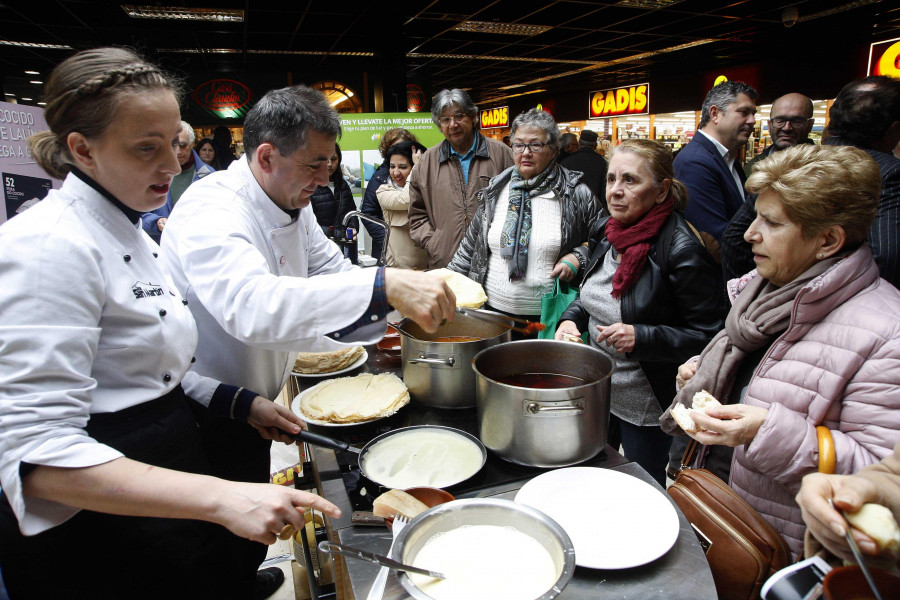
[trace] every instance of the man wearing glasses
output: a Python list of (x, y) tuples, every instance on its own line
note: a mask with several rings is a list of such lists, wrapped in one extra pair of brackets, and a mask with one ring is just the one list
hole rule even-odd
[(777, 99), (772, 106), (768, 123), (772, 144), (759, 154), (745, 164), (744, 169), (746, 176), (750, 175), (755, 164), (775, 152), (803, 143), (808, 144), (813, 143), (808, 137), (814, 123), (813, 116), (813, 104), (811, 99), (799, 93), (789, 93)]
[[(744, 172), (748, 177), (756, 163), (776, 152), (801, 144), (810, 144), (814, 143), (808, 137), (814, 123), (813, 114), (813, 104), (811, 99), (799, 93), (789, 93), (777, 99), (772, 106), (768, 123), (772, 144), (745, 165)], [(744, 234), (755, 217), (755, 196), (750, 196), (734, 215), (723, 232), (721, 242), (721, 260), (725, 281), (742, 276), (755, 268), (751, 244), (744, 240)]]
[(501, 142), (482, 136), (478, 131), (479, 124), (477, 107), (466, 93), (459, 89), (445, 90), (438, 93), (432, 100), (432, 120), (445, 137), (445, 141), (427, 150), (417, 163), (408, 180), (410, 202), (409, 209), (410, 235), (414, 242), (428, 252), (427, 270), (446, 267), (454, 255), (475, 213), (477, 206), (476, 196), (492, 177), (514, 164), (511, 149)]

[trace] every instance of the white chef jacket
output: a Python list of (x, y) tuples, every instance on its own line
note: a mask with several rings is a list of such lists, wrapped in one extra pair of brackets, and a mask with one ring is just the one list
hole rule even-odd
[[(196, 346), (197, 331), (189, 310), (165, 273), (156, 244), (114, 204), (74, 174), (69, 174), (60, 189), (51, 191), (45, 200), (0, 226), (0, 486), (7, 495), (24, 535), (34, 535), (61, 523), (77, 513), (78, 509), (50, 501), (23, 497), (19, 471), (20, 463), (72, 468), (94, 466), (121, 457), (121, 453), (89, 437), (84, 429), (90, 414), (115, 412), (166, 395), (186, 376)], [(215, 387), (192, 373), (184, 380), (186, 390)]]
[[(377, 269), (359, 269), (343, 257), (339, 247), (324, 236), (309, 205), (294, 220), (268, 197), (252, 174), (245, 155), (232, 163), (226, 171), (218, 171), (192, 184), (183, 194), (166, 223), (162, 239), (162, 256), (177, 288), (187, 297), (201, 336), (194, 371), (229, 384), (241, 386), (271, 399), (277, 397), (290, 375), (298, 351), (333, 350), (341, 345), (324, 336), (355, 323), (369, 309)], [(386, 320), (377, 320), (340, 339), (347, 343), (374, 343), (385, 334)], [(194, 398), (207, 405), (212, 395), (212, 388)]]

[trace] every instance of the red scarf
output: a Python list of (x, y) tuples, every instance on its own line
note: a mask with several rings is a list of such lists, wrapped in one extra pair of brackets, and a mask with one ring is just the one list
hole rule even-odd
[(670, 195), (661, 203), (656, 205), (636, 223), (628, 227), (624, 226), (614, 218), (609, 219), (605, 228), (606, 237), (621, 257), (621, 261), (612, 280), (613, 285), (612, 297), (620, 298), (622, 294), (631, 288), (637, 280), (645, 263), (651, 246), (650, 242), (656, 238), (663, 225), (674, 210), (674, 202)]

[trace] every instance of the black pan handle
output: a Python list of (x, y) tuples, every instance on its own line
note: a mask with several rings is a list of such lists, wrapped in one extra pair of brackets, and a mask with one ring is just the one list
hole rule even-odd
[(360, 450), (346, 443), (336, 439), (311, 432), (307, 430), (301, 430), (299, 434), (292, 434), (279, 429), (283, 433), (299, 441), (304, 441), (310, 444), (335, 450), (354, 452), (358, 454)]

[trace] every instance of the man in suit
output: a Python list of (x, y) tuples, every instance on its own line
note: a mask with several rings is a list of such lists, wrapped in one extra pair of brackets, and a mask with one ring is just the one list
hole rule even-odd
[(713, 88), (707, 95), (703, 103), (699, 127), (692, 139), (677, 155), (674, 162), (675, 176), (685, 184), (690, 194), (685, 216), (699, 231), (707, 233), (719, 243), (729, 221), (745, 200), (743, 185), (745, 177), (739, 161), (741, 147), (746, 143), (753, 131), (755, 120), (757, 92), (750, 86), (742, 82), (727, 81)]
[(891, 153), (900, 140), (900, 81), (886, 76), (872, 76), (850, 82), (840, 91), (830, 110), (828, 132), (830, 136), (824, 143), (830, 145), (845, 145), (854, 146), (865, 151), (878, 163), (882, 180), (882, 193), (878, 212), (868, 234), (868, 241), (882, 277), (900, 289), (900, 160)]
[(596, 152), (597, 148), (598, 134), (591, 130), (582, 130), (577, 151), (566, 156), (559, 161), (562, 166), (573, 171), (580, 171), (583, 175), (581, 182), (589, 187), (605, 210), (607, 206), (605, 197), (606, 179), (608, 164), (606, 160)]
[[(770, 117), (768, 121), (772, 144), (745, 165), (744, 172), (749, 177), (755, 164), (776, 152), (801, 144), (810, 144), (814, 143), (808, 137), (814, 123), (813, 114), (813, 104), (811, 99), (799, 93), (790, 93), (776, 99), (771, 108)], [(721, 261), (725, 281), (742, 276), (755, 268), (751, 244), (744, 239), (744, 234), (755, 217), (755, 196), (750, 196), (734, 215), (723, 233), (721, 241)]]

